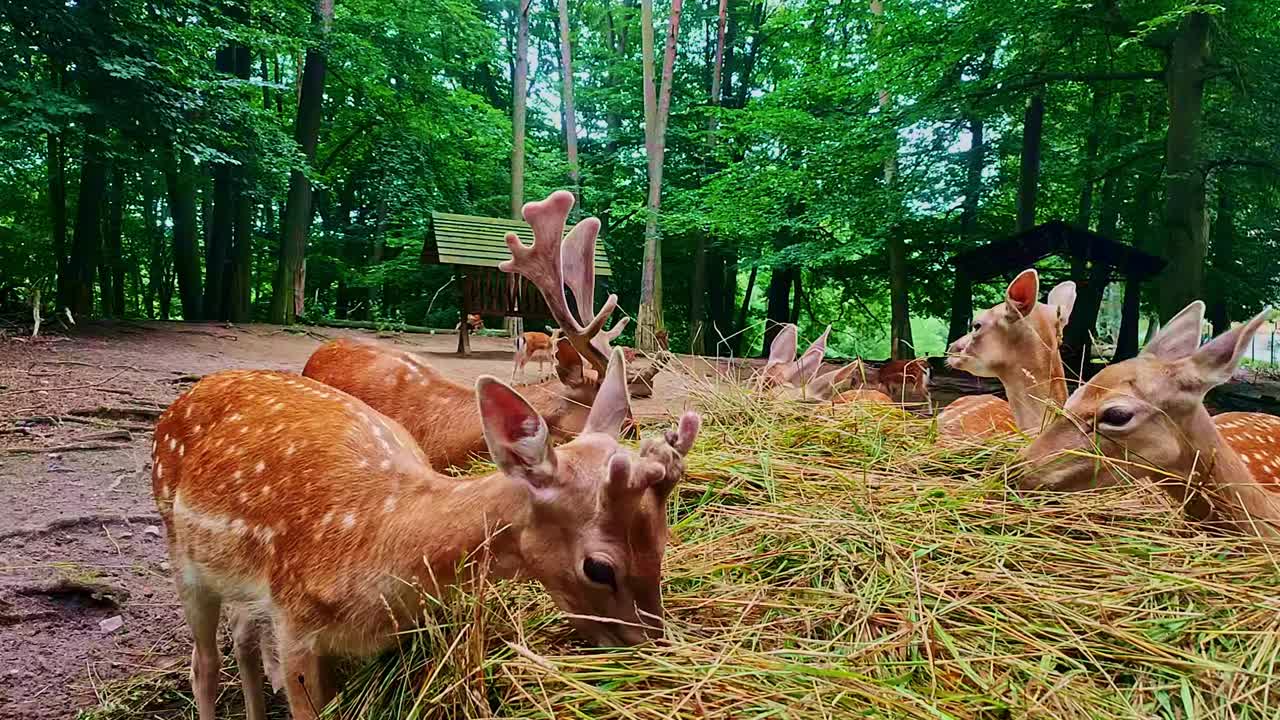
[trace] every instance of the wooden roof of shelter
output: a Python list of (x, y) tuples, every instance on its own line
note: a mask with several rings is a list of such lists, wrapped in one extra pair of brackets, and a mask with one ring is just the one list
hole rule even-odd
[(1125, 244), (1068, 224), (1060, 220), (1053, 220), (1009, 237), (957, 254), (952, 260), (956, 268), (973, 280), (982, 280), (1018, 272), (1051, 255), (1082, 258), (1095, 262), (1102, 262), (1123, 276), (1137, 280), (1144, 280), (1160, 272), (1167, 264), (1165, 260)]
[[(424, 242), (421, 260), (426, 263), (432, 263), (497, 268), (500, 262), (512, 258), (504, 239), (507, 232), (515, 232), (527, 246), (533, 242), (531, 226), (522, 221), (437, 212), (433, 212), (431, 225)], [(595, 272), (597, 276), (611, 276), (611, 268), (601, 243), (597, 243), (595, 250)]]

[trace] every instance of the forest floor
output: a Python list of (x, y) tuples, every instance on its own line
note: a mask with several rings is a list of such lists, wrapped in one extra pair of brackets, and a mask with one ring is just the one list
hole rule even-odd
[[(187, 673), (189, 641), (169, 573), (163, 531), (151, 497), (149, 451), (152, 426), (160, 412), (203, 374), (230, 368), (266, 368), (300, 372), (311, 352), (330, 338), (376, 333), (326, 328), (283, 329), (277, 326), (118, 322), (80, 326), (72, 337), (40, 338), (34, 342), (0, 338), (0, 588), (0, 719), (44, 720), (73, 717), (77, 709), (96, 704), (96, 689), (105, 681), (149, 670)], [(508, 378), (512, 361), (508, 338), (472, 337), (472, 357), (455, 356), (455, 335), (384, 334), (383, 341), (418, 354), (451, 377), (468, 383), (483, 372)], [(652, 416), (678, 410), (688, 401), (683, 386), (658, 378), (655, 397), (632, 402), (637, 414)]]

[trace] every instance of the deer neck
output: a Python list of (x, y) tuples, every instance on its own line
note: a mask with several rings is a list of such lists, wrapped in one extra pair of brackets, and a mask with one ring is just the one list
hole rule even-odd
[[(452, 478), (433, 474), (433, 478), (423, 489), (409, 493), (394, 508), (390, 520), (382, 525), (378, 541), (384, 549), (388, 575), (399, 578), (417, 578), (424, 589), (434, 594), (449, 586), (485, 575), (497, 579), (518, 576), (524, 564), (518, 548), (519, 535), (529, 516), (530, 494), (527, 483), (500, 473), (468, 478)], [(458, 573), (465, 562), (474, 562), (464, 578)]]
[(1280, 536), (1280, 500), (1255, 482), (1247, 464), (1221, 435), (1208, 412), (1201, 405), (1181, 429), (1185, 441), (1178, 468), (1170, 468), (1178, 477), (1162, 479), (1158, 484), (1176, 500), (1180, 502), (1189, 516), (1212, 525), (1229, 527), (1246, 533), (1267, 536)]
[(1018, 363), (997, 376), (1005, 389), (1012, 413), (1019, 430), (1025, 433), (1035, 434), (1040, 431), (1045, 421), (1047, 413), (1051, 413), (1053, 407), (1061, 407), (1067, 399), (1066, 385), (1062, 362), (1056, 348), (1038, 347), (1027, 354), (1028, 362)]

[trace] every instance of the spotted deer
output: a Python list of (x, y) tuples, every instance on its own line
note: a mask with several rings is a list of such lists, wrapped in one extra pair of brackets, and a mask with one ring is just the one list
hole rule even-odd
[(1009, 285), (1003, 302), (982, 312), (973, 323), (971, 331), (948, 347), (948, 366), (982, 377), (998, 377), (1006, 392), (1007, 401), (992, 395), (964, 396), (945, 407), (938, 415), (939, 432), (946, 437), (977, 437), (1016, 432), (1035, 435), (1067, 398), (1067, 389), (1060, 351), (1062, 332), (1069, 319), (1077, 295), (1074, 282), (1064, 282), (1051, 289), (1046, 303), (1038, 302), (1039, 278), (1036, 270), (1028, 269), (1019, 274)]
[(1280, 537), (1280, 452), (1275, 439), (1280, 436), (1280, 418), (1254, 413), (1232, 413), (1213, 419), (1202, 402), (1210, 389), (1230, 379), (1267, 312), (1199, 346), (1205, 304), (1195, 301), (1168, 322), (1138, 357), (1108, 367), (1072, 394), (1060, 415), (1020, 455), (1026, 465), (1021, 488), (1070, 491), (1114, 484), (1125, 475), (1152, 481), (1178, 502), (1190, 518), (1212, 525), (1259, 535)]
[(515, 351), (513, 359), (512, 379), (513, 383), (517, 373), (523, 374), (526, 365), (530, 362), (538, 362), (538, 378), (543, 377), (545, 363), (555, 361), (555, 347), (559, 338), (559, 329), (555, 329), (550, 335), (540, 332), (526, 332), (517, 336), (515, 340)]
[[(487, 453), (473, 387), (452, 381), (416, 356), (385, 345), (366, 341), (340, 340), (323, 345), (309, 358), (303, 374), (355, 396), (406, 427), (426, 453), (433, 467), (441, 470)], [(561, 325), (547, 339), (555, 338), (552, 360), (558, 381), (520, 386), (527, 400), (546, 421), (556, 442), (566, 440), (581, 430), (605, 372), (610, 343), (627, 325), (628, 318), (619, 319), (609, 331), (603, 330), (603, 323), (616, 306), (616, 297), (612, 296), (588, 329), (575, 324)], [(594, 317), (594, 254), (600, 222), (594, 218), (583, 219), (565, 237), (563, 225), (574, 200), (571, 193), (557, 192), (544, 201), (525, 204), (524, 213), (533, 228), (540, 263), (515, 265), (514, 272), (533, 272), (547, 305), (571, 320), (563, 287), (568, 284), (584, 317)], [(650, 382), (664, 364), (656, 362), (628, 376), (629, 387)], [(575, 347), (575, 342), (591, 349), (586, 356)]]
[[(308, 360), (302, 375), (349, 393), (405, 427), (423, 450), (431, 466), (437, 470), (464, 465), (474, 458), (488, 455), (474, 386), (454, 381), (412, 353), (369, 340), (348, 338), (329, 342), (317, 349)], [(564, 338), (558, 341), (554, 366), (558, 380), (518, 386), (520, 393), (546, 422), (556, 444), (572, 438), (582, 429), (599, 387), (599, 376), (585, 367), (582, 358)]]
[(699, 415), (688, 412), (665, 438), (647, 438), (636, 453), (618, 444), (619, 427), (629, 412), (624, 359), (616, 351), (580, 436), (554, 449), (547, 424), (519, 393), (491, 376), (476, 381), (477, 411), (497, 472), (461, 480), (435, 472), (407, 429), (355, 398), (311, 379), (272, 371), (226, 371), (207, 376), (178, 398), (158, 420), (153, 451), (152, 492), (164, 522), (178, 595), (193, 636), (192, 679), (199, 720), (213, 720), (220, 668), (217, 628), (222, 605), (232, 609), (234, 649), (250, 720), (263, 719), (263, 674), (256, 655), (264, 618), (277, 645), (290, 710), (295, 720), (314, 718), (332, 697), (334, 658), (374, 654), (419, 617), (422, 594), (436, 596), (481, 577), (530, 579), (539, 582), (587, 640), (600, 644), (634, 644), (662, 634), (661, 567), (667, 532), (665, 502), (678, 480), (699, 428)]

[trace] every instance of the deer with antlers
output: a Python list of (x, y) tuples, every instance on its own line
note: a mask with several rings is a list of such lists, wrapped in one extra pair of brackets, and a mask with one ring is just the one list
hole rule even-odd
[(964, 396), (945, 407), (938, 415), (939, 432), (946, 438), (979, 437), (1020, 431), (1034, 436), (1067, 398), (1065, 375), (1059, 351), (1063, 329), (1069, 319), (1076, 297), (1075, 283), (1068, 281), (1055, 286), (1044, 303), (1038, 301), (1039, 277), (1036, 270), (1028, 269), (1019, 274), (1009, 285), (1003, 302), (984, 311), (975, 319), (971, 331), (948, 347), (948, 366), (982, 377), (997, 377), (1005, 388), (1007, 401), (993, 395)]
[(624, 358), (615, 350), (580, 436), (555, 448), (546, 422), (520, 394), (494, 377), (481, 377), (475, 385), (476, 411), (497, 472), (463, 480), (436, 473), (409, 431), (354, 397), (307, 378), (270, 371), (226, 371), (207, 376), (178, 398), (158, 420), (153, 449), (152, 491), (167, 531), (175, 581), (193, 639), (192, 680), (199, 720), (213, 720), (220, 670), (217, 630), (222, 605), (232, 608), (234, 649), (250, 720), (264, 720), (263, 675), (256, 652), (266, 623), (277, 644), (289, 706), (294, 720), (316, 717), (335, 693), (331, 675), (335, 657), (371, 654), (393, 642), (395, 633), (420, 619), (422, 594), (433, 596), (483, 577), (538, 580), (583, 635), (598, 644), (633, 644), (662, 633), (661, 568), (667, 533), (665, 502), (679, 478), (699, 428), (698, 414), (685, 413), (677, 431), (643, 441), (638, 453), (618, 445), (619, 430), (629, 411)]
[(1267, 311), (1199, 346), (1205, 305), (1196, 300), (1167, 323), (1138, 357), (1109, 366), (1071, 395), (1062, 413), (1020, 455), (1026, 466), (1021, 488), (1068, 491), (1110, 485), (1126, 475), (1152, 481), (1179, 503), (1190, 518), (1215, 526), (1263, 536), (1280, 537), (1280, 456), (1276, 442), (1280, 434), (1280, 419), (1259, 413), (1230, 413), (1212, 418), (1202, 402), (1210, 389), (1229, 380)]
[[(595, 217), (582, 220), (565, 236), (564, 225), (574, 201), (572, 194), (560, 190), (543, 201), (525, 204), (524, 215), (534, 231), (534, 246), (526, 250), (512, 234), (506, 240), (520, 249), (502, 269), (524, 275), (539, 289), (559, 326), (553, 352), (557, 382), (521, 386), (526, 399), (546, 421), (556, 442), (570, 438), (581, 430), (606, 369), (612, 341), (623, 331), (629, 319), (619, 319), (610, 330), (603, 330), (604, 323), (616, 307), (616, 296), (611, 294), (599, 314), (594, 312), (594, 254), (600, 223)], [(302, 374), (349, 393), (405, 426), (422, 447), (434, 469), (444, 469), (485, 453), (486, 445), (473, 387), (455, 382), (412, 354), (378, 343), (345, 339), (325, 344), (311, 355)], [(642, 370), (627, 376), (634, 397), (646, 390), (665, 363), (661, 357)], [(580, 317), (592, 319), (586, 326), (580, 325), (568, 307), (564, 285), (572, 290)]]

